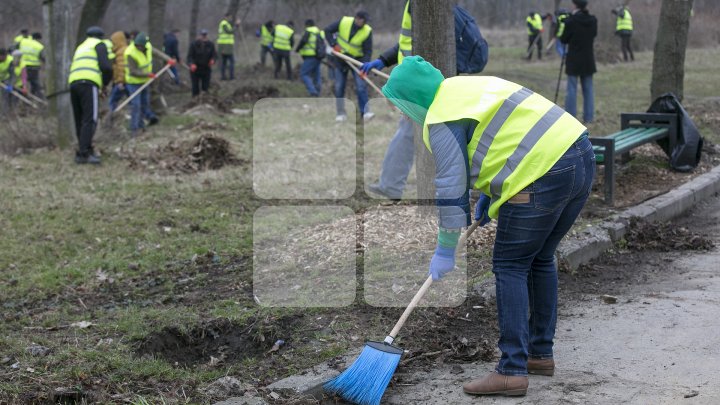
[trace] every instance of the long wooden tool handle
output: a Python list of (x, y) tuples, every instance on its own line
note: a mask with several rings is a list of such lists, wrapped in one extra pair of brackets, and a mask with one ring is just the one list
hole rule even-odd
[[(172, 58), (168, 55), (161, 51), (156, 48), (153, 48), (152, 50), (154, 54), (155, 54), (165, 61), (168, 61), (175, 58)], [(182, 62), (183, 63), (178, 62), (177, 64), (188, 70), (190, 70), (190, 68), (186, 63)]]
[[(339, 52), (333, 50), (333, 55), (345, 61), (358, 67), (362, 66), (363, 63), (353, 58)], [(386, 79), (389, 79), (389, 75), (380, 71), (376, 69), (372, 69), (371, 72), (376, 74)]]
[[(416, 307), (427, 291), (433, 282), (432, 276), (429, 276), (418, 291), (393, 328), (389, 335), (389, 336), (393, 341), (401, 329), (412, 312)], [(472, 224), (462, 236), (458, 242), (458, 246), (464, 246), (468, 238), (480, 225), (480, 221), (477, 221)], [(387, 343), (392, 343), (391, 341)]]
[(12, 90), (11, 94), (23, 102), (29, 105), (33, 108), (38, 109), (38, 106), (30, 100), (22, 95), (17, 91), (16, 90)]
[(145, 83), (137, 90), (132, 94), (111, 113), (115, 113), (119, 111), (127, 105), (133, 99), (138, 95), (147, 87), (164, 73), (169, 70), (172, 65), (167, 63), (156, 75), (155, 77), (149, 80)]
[(384, 97), (385, 97), (380, 88), (370, 79), (356, 67), (352, 64), (348, 64), (349, 67), (359, 76), (364, 80), (380, 95)]
[(46, 101), (35, 95), (29, 92), (27, 95), (29, 99), (44, 105), (48, 105), (47, 101)]

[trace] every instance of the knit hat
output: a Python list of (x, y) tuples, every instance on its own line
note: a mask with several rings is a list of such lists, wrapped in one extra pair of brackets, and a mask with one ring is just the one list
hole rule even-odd
[(441, 72), (431, 64), (418, 55), (404, 58), (401, 64), (392, 70), (389, 80), (382, 89), (384, 95), (405, 114), (421, 125), (424, 123), (427, 113), (444, 78)]
[(134, 44), (137, 45), (144, 46), (148, 43), (148, 39), (145, 33), (143, 32), (139, 32), (135, 38), (134, 40)]
[(588, 0), (572, 0), (573, 4), (577, 6), (577, 7), (581, 9), (585, 9), (586, 8), (588, 4)]

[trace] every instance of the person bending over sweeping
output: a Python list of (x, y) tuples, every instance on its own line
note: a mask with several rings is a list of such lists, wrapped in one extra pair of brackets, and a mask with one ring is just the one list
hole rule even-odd
[(503, 353), (494, 372), (464, 384), (464, 392), (471, 394), (526, 395), (529, 374), (554, 375), (553, 346), (557, 309), (557, 270), (554, 254), (561, 239), (569, 231), (589, 196), (595, 170), (594, 153), (585, 127), (572, 116), (545, 98), (517, 84), (496, 77), (462, 76), (445, 79), (439, 70), (418, 56), (412, 56), (394, 69), (382, 90), (385, 96), (405, 114), (423, 127), (424, 143), (433, 155), (436, 167), (435, 185), (440, 224), (437, 248), (431, 260), (429, 272), (436, 281), (455, 268), (455, 251), (461, 228), (470, 224), (469, 191), (471, 187), (482, 192), (475, 210), (475, 217), (483, 225), (493, 218), (498, 220), (493, 256), (500, 335), (498, 346)]

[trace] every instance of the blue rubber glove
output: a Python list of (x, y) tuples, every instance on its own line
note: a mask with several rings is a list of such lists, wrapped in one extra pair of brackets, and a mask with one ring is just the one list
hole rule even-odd
[(9, 93), (11, 93), (13, 90), (13, 86), (9, 84), (5, 86), (5, 90)]
[(455, 249), (438, 245), (430, 263), (429, 273), (434, 281), (441, 279), (446, 274), (453, 270), (455, 266)]
[(476, 205), (475, 210), (475, 220), (480, 222), (480, 226), (483, 226), (490, 222), (490, 218), (488, 212), (491, 200), (490, 197), (483, 193), (481, 193), (480, 197)]
[(367, 74), (373, 69), (382, 70), (385, 66), (385, 65), (382, 60), (378, 58), (370, 62), (363, 63), (361, 67), (361, 71), (366, 74)]

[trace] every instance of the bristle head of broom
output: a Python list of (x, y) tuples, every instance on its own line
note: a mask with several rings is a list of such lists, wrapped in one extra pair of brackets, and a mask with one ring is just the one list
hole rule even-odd
[(380, 342), (368, 342), (355, 362), (342, 373), (322, 386), (325, 390), (338, 395), (347, 401), (361, 405), (379, 405), (386, 388), (396, 369), (403, 353), (402, 349)]

